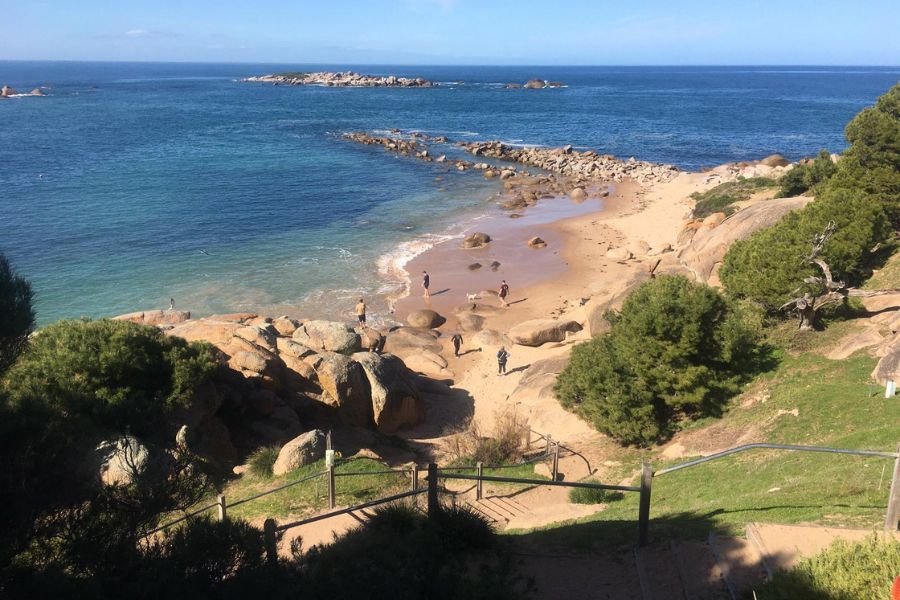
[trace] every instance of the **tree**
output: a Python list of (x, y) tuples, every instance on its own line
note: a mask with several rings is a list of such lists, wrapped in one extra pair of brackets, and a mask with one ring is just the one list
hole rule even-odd
[(851, 285), (861, 282), (869, 273), (877, 258), (876, 247), (890, 238), (891, 228), (880, 202), (859, 191), (828, 188), (822, 196), (803, 209), (789, 214), (773, 226), (756, 232), (748, 238), (734, 243), (725, 255), (719, 275), (726, 290), (734, 297), (752, 301), (773, 312), (795, 297), (808, 293), (814, 296), (824, 292), (822, 285), (808, 280), (819, 274), (819, 268), (809, 260), (810, 249), (816, 238), (832, 223), (833, 231), (817, 255), (828, 263), (834, 275)]
[(791, 197), (800, 195), (827, 181), (836, 172), (837, 167), (827, 150), (822, 150), (813, 161), (802, 163), (797, 165), (779, 179), (779, 197)]
[(9, 368), (24, 349), (34, 327), (35, 315), (32, 306), (32, 292), (30, 284), (23, 278), (16, 275), (7, 259), (0, 253), (0, 377)]
[[(163, 335), (158, 329), (126, 322), (102, 320), (98, 321), (64, 321), (44, 328), (0, 382), (0, 506), (0, 525), (5, 533), (0, 544), (0, 565), (11, 563), (39, 573), (64, 572), (67, 577), (110, 577), (136, 558), (140, 539), (161, 514), (193, 505), (209, 488), (196, 459), (176, 441), (174, 415), (190, 405), (195, 391), (206, 382), (218, 364), (210, 346)], [(99, 476), (98, 442), (139, 438), (148, 450), (153, 468), (135, 471), (131, 480), (120, 485), (102, 485)]]
[(611, 324), (611, 331), (573, 349), (570, 363), (559, 377), (556, 390), (562, 404), (592, 422), (597, 429), (626, 444), (646, 444), (665, 436), (678, 418), (717, 413), (725, 399), (737, 391), (745, 375), (752, 370), (758, 353), (757, 332), (745, 322), (744, 312), (713, 289), (679, 276), (661, 276), (641, 286), (627, 298), (620, 313), (606, 315)]
[(845, 134), (850, 146), (839, 161), (837, 171), (829, 183), (829, 188), (835, 190), (861, 191), (882, 203), (895, 228), (900, 227), (900, 84), (897, 84), (877, 100), (876, 105), (861, 112), (846, 126)]

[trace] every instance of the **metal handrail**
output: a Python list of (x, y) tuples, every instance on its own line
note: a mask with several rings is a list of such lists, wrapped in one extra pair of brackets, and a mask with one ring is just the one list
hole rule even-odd
[(728, 456), (744, 451), (755, 449), (770, 449), (815, 452), (877, 457), (897, 459), (900, 455), (898, 452), (889, 452), (835, 448), (814, 446), (760, 443), (754, 443), (733, 448), (717, 453), (670, 467), (654, 471), (654, 476), (659, 476)]
[(173, 521), (158, 527), (144, 534), (146, 536), (152, 535), (169, 527), (212, 509), (218, 506), (218, 503), (214, 503), (205, 507), (184, 515)]
[(334, 472), (335, 477), (355, 476), (370, 475), (395, 474), (408, 474), (411, 469), (389, 469), (391, 470), (369, 471), (345, 472)]
[(637, 486), (627, 486), (595, 483), (575, 482), (532, 479), (481, 475), (482, 476), (457, 474), (440, 473), (437, 478), (479, 481), (487, 481), (505, 483), (513, 483), (567, 487), (591, 489), (601, 489), (619, 491), (636, 492), (640, 492), (641, 488)]
[(419, 488), (421, 489), (411, 490), (386, 497), (375, 499), (371, 501), (308, 518), (277, 526), (273, 530), (277, 532), (337, 516), (354, 512), (377, 505), (391, 502), (426, 492), (426, 488)]

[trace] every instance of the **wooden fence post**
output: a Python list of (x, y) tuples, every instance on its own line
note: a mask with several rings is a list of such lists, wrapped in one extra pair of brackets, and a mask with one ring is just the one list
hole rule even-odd
[(264, 534), (264, 542), (266, 554), (266, 559), (268, 564), (273, 565), (277, 563), (277, 558), (276, 523), (274, 519), (269, 518), (264, 521), (264, 526), (263, 530)]
[(428, 491), (427, 495), (428, 501), (427, 505), (429, 518), (435, 519), (440, 508), (438, 497), (438, 478), (437, 465), (434, 463), (429, 463), (428, 468)]
[(225, 521), (226, 519), (226, 502), (224, 494), (220, 494), (217, 498), (218, 518), (220, 522)]
[(643, 547), (648, 544), (648, 536), (651, 496), (651, 491), (653, 475), (653, 471), (648, 461), (642, 461), (642, 467), (640, 489), (638, 528), (638, 546)]
[(483, 473), (483, 464), (480, 460), (476, 466), (476, 472), (479, 479), (477, 480), (476, 485), (476, 499), (480, 501), (483, 496), (483, 482), (480, 478), (482, 477)]
[(336, 503), (335, 480), (335, 469), (334, 465), (329, 465), (326, 472), (328, 489), (328, 509), (334, 509)]
[[(418, 490), (419, 478), (419, 470), (417, 464), (413, 464), (410, 469), (411, 491), (415, 491)], [(413, 507), (418, 507), (418, 496), (414, 494), (411, 498), (411, 502)]]
[(559, 441), (554, 444), (553, 458), (552, 467), (552, 481), (558, 481), (559, 457)]
[[(896, 532), (900, 527), (900, 456), (895, 461), (888, 502), (887, 511), (884, 528), (886, 532)], [(900, 445), (899, 444), (897, 450), (900, 455)]]

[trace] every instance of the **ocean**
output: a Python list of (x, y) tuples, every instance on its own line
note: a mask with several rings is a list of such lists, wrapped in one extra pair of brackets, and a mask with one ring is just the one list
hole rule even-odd
[[(318, 65), (0, 62), (0, 83), (24, 91), (46, 85), (48, 96), (0, 100), (0, 250), (33, 285), (40, 325), (63, 318), (98, 317), (169, 306), (169, 298), (196, 315), (240, 311), (325, 317), (350, 312), (357, 296), (366, 295), (375, 314), (387, 312), (387, 299), (404, 292), (404, 262), (436, 242), (459, 234), (491, 210), (498, 184), (475, 173), (448, 172), (443, 165), (396, 157), (377, 147), (362, 147), (340, 139), (346, 131), (419, 131), (460, 140), (498, 139), (508, 143), (574, 147), (694, 169), (780, 153), (792, 159), (845, 148), (844, 124), (900, 79), (900, 68), (780, 67), (355, 67), (361, 73), (424, 77), (443, 84), (432, 89), (287, 87), (236, 82), (240, 77), (289, 70), (347, 70), (348, 66)], [(533, 78), (564, 82), (565, 89), (507, 90), (504, 84)]]

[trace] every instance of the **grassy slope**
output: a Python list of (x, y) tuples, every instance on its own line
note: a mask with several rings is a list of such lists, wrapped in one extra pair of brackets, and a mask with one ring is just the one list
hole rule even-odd
[[(659, 477), (654, 480), (651, 514), (653, 535), (705, 536), (711, 529), (728, 534), (742, 533), (746, 522), (815, 523), (867, 528), (879, 527), (884, 516), (893, 463), (886, 459), (756, 450)], [(758, 428), (759, 439), (772, 442), (893, 451), (900, 440), (900, 402), (896, 399), (885, 400), (881, 395), (868, 396), (875, 389), (868, 381), (876, 360), (861, 353), (843, 361), (831, 361), (809, 351), (795, 356), (784, 356), (776, 370), (758, 378), (743, 396), (737, 399), (721, 420), (708, 420), (691, 428), (695, 436), (698, 428), (714, 424), (733, 427), (735, 431)], [(582, 550), (601, 545), (629, 543), (634, 539), (637, 510), (637, 494), (626, 494), (623, 500), (612, 503), (606, 511), (569, 524), (530, 535), (543, 543), (562, 543)], [(687, 459), (668, 462), (654, 461), (655, 470)], [(777, 413), (797, 409), (798, 416)], [(624, 455), (633, 458), (633, 450)]]
[[(288, 518), (300, 518), (327, 508), (327, 484), (324, 477), (318, 477), (230, 509), (228, 514), (249, 520), (270, 517), (282, 520)], [(348, 506), (409, 489), (410, 483), (407, 473), (336, 477), (336, 505)], [(223, 492), (228, 503), (239, 500), (325, 470), (324, 461), (319, 461), (279, 477), (257, 477), (247, 474), (227, 484)], [(336, 473), (383, 471), (390, 467), (371, 459), (356, 459), (336, 466)], [(420, 478), (420, 485), (424, 485), (424, 480)]]
[(759, 191), (776, 188), (778, 184), (777, 180), (763, 177), (755, 177), (753, 178), (742, 178), (735, 181), (723, 183), (705, 192), (696, 192), (690, 196), (697, 202), (693, 211), (694, 218), (704, 218), (709, 215), (718, 212), (724, 212), (727, 216), (735, 212), (734, 203), (746, 200)]

